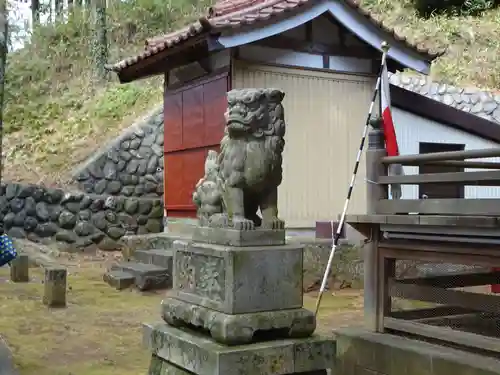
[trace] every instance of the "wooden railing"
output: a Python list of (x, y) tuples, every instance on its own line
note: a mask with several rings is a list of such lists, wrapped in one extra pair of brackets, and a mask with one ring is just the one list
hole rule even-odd
[[(500, 157), (500, 148), (462, 151), (443, 152), (389, 157), (385, 156), (385, 152), (382, 131), (375, 130), (370, 133), (369, 140), (369, 148), (367, 152), (368, 208), (368, 213), (385, 215), (417, 213), (424, 215), (465, 215), (488, 216), (500, 216), (500, 198), (477, 198), (473, 199), (459, 198), (435, 199), (388, 199), (388, 188), (394, 184), (405, 185), (441, 184), (487, 187), (496, 186), (500, 187), (500, 162), (473, 161), (469, 159)], [(403, 166), (420, 166), (424, 165), (445, 166), (479, 169), (487, 169), (480, 171), (471, 171), (401, 175), (388, 175), (387, 171), (390, 164), (399, 164)]]
[[(483, 351), (500, 355), (500, 296), (467, 288), (500, 283), (500, 263), (500, 198), (407, 199), (403, 191), (402, 199), (389, 199), (389, 191), (396, 185), (455, 184), (462, 186), (500, 186), (500, 163), (473, 159), (500, 157), (500, 148), (386, 157), (382, 131), (376, 130), (369, 133), (369, 146), (366, 154), (367, 200), (367, 215), (348, 215), (347, 222), (369, 238), (364, 253), (364, 311), (365, 325), (368, 330), (423, 337), (427, 340)], [(467, 265), (474, 269), (474, 273), (468, 272), (428, 276), (416, 275), (410, 277), (396, 272), (397, 261), (421, 263)], [(482, 170), (472, 171), (402, 175), (394, 176), (387, 173), (391, 163), (406, 166), (439, 165)], [(417, 300), (432, 306), (402, 311), (393, 304), (395, 300)]]

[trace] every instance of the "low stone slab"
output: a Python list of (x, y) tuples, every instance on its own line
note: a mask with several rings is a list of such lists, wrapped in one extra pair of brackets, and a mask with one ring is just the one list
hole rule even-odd
[(136, 286), (139, 290), (144, 291), (154, 289), (159, 289), (171, 287), (171, 279), (172, 281), (171, 273), (168, 269), (151, 264), (140, 263), (131, 261), (129, 262), (123, 262), (112, 266), (110, 271), (120, 271), (128, 273), (134, 276)]
[(139, 262), (147, 264), (151, 264), (168, 269), (171, 274), (172, 272), (172, 263), (173, 253), (171, 250), (159, 249), (150, 249), (146, 250), (136, 250), (133, 255), (134, 259)]
[(285, 234), (285, 230), (280, 230), (258, 229), (244, 231), (226, 228), (213, 228), (196, 226), (193, 231), (192, 240), (195, 242), (199, 242), (232, 246), (263, 246), (284, 245), (286, 241)]
[[(304, 339), (294, 339), (270, 341), (235, 347), (230, 347), (216, 343), (211, 339), (196, 333), (169, 326), (163, 322), (158, 324), (145, 324), (144, 329), (144, 343), (154, 354), (155, 367), (150, 368), (150, 375), (176, 374), (181, 375), (192, 373), (199, 375), (227, 375), (231, 374), (248, 375), (280, 375), (302, 373), (311, 371), (324, 370), (332, 367), (336, 350), (334, 340), (316, 336)], [(155, 357), (170, 363), (176, 371), (168, 372), (163, 363), (159, 366)], [(187, 371), (180, 373), (179, 368)]]
[(174, 246), (173, 296), (180, 300), (202, 306), (228, 314), (237, 314), (284, 309), (294, 309), (302, 307), (303, 299), (302, 288), (303, 246), (299, 244), (290, 244), (278, 246), (257, 246), (237, 247), (182, 241), (175, 241)]
[(256, 332), (270, 336), (274, 339), (295, 338), (303, 338), (312, 335), (316, 327), (316, 320), (313, 312), (302, 308), (253, 313), (230, 315), (200, 306), (188, 303), (168, 297), (162, 301), (162, 317), (169, 325), (177, 327), (194, 326), (209, 331), (212, 338), (217, 342), (227, 345), (238, 345), (250, 343), (256, 339)]
[(358, 327), (341, 328), (335, 332), (337, 346), (337, 356), (332, 374), (341, 375), (362, 374), (411, 375), (500, 375), (500, 359), (467, 350), (462, 350), (406, 337), (399, 336), (387, 333), (374, 333)]
[(109, 285), (117, 289), (118, 290), (122, 290), (128, 288), (133, 285), (135, 281), (135, 277), (131, 274), (127, 272), (116, 270), (106, 272), (103, 276), (103, 280)]

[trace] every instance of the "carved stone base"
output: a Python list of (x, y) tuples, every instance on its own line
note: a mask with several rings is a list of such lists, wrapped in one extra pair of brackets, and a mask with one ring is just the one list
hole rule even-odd
[(153, 353), (148, 375), (229, 375), (233, 374), (248, 375), (284, 375), (288, 374), (315, 375), (324, 375), (326, 369), (333, 367), (336, 349), (335, 340), (315, 336), (304, 339), (293, 339), (263, 342), (243, 346), (233, 347), (221, 345), (200, 334), (186, 330), (171, 327), (164, 323), (145, 325), (143, 338), (146, 345)]
[(194, 242), (198, 242), (222, 245), (235, 246), (260, 246), (285, 245), (285, 230), (254, 229), (245, 231), (227, 228), (215, 228), (198, 226), (194, 230), (192, 238)]
[(192, 326), (209, 331), (211, 336), (215, 341), (227, 345), (239, 345), (254, 342), (260, 337), (255, 337), (257, 332), (272, 339), (301, 338), (311, 336), (316, 327), (316, 320), (313, 312), (302, 308), (298, 309), (283, 310), (264, 312), (230, 315), (168, 297), (162, 301), (162, 317), (170, 326), (181, 327)]
[(173, 289), (170, 296), (189, 303), (202, 306), (228, 314), (241, 314), (275, 310), (294, 309), (303, 307), (303, 292), (302, 288), (303, 268), (303, 246), (296, 244), (292, 244), (277, 246), (248, 246), (244, 247), (224, 246), (205, 243), (181, 241), (174, 241)]

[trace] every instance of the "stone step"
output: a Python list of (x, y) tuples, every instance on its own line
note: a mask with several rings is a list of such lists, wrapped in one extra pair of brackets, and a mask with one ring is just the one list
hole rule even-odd
[(164, 232), (165, 233), (160, 233), (141, 235), (131, 235), (122, 237), (121, 242), (123, 246), (122, 253), (125, 259), (129, 260), (133, 257), (133, 253), (138, 250), (165, 249), (171, 249), (174, 241), (179, 240), (190, 240), (189, 236), (168, 233)]
[(138, 289), (142, 291), (153, 289), (171, 288), (172, 280), (172, 274), (170, 270), (164, 267), (160, 267), (152, 264), (149, 264), (131, 261), (116, 264), (111, 267), (111, 271), (122, 271), (133, 275), (135, 279), (135, 284)]
[(127, 288), (133, 285), (135, 281), (135, 277), (131, 273), (118, 270), (110, 270), (104, 274), (103, 279), (107, 284), (117, 289), (118, 290), (122, 290)]
[(135, 260), (142, 263), (151, 264), (168, 269), (171, 274), (172, 268), (172, 264), (173, 252), (172, 250), (158, 249), (150, 249), (148, 250), (136, 250), (133, 256)]

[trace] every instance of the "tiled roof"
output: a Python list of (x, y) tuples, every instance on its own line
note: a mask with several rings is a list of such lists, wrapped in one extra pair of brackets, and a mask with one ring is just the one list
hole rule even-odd
[(429, 78), (424, 76), (413, 76), (402, 73), (395, 73), (390, 76), (390, 83), (416, 93), (426, 96), (430, 98), (461, 110), (500, 124), (500, 93), (497, 92), (483, 91), (477, 88), (462, 88), (438, 82), (433, 81)]
[[(141, 54), (121, 61), (108, 67), (112, 71), (118, 72), (127, 67), (167, 49), (177, 45), (195, 36), (205, 33), (218, 33), (229, 28), (237, 28), (254, 24), (284, 15), (290, 12), (297, 12), (314, 4), (317, 0), (221, 0), (208, 10), (208, 17), (203, 17), (191, 25), (179, 31), (146, 40), (146, 50)], [(393, 29), (386, 26), (360, 7), (357, 0), (344, 0), (346, 4), (354, 9), (368, 19), (368, 21), (390, 34), (397, 40), (403, 43), (408, 47), (415, 50), (426, 58), (431, 60), (440, 55), (439, 51), (431, 51), (420, 46), (409, 43), (406, 38), (396, 33)]]

